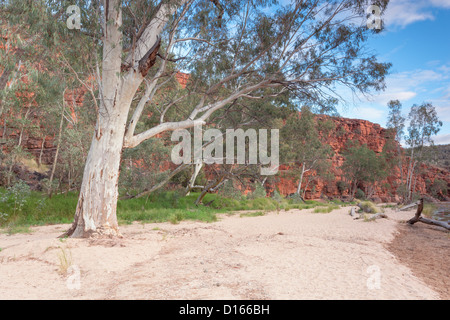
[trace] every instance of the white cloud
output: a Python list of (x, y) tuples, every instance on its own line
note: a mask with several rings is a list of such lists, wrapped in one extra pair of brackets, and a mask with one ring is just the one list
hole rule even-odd
[(433, 6), (445, 8), (450, 8), (450, 0), (433, 0), (429, 1), (431, 2)]
[(434, 142), (434, 144), (450, 144), (450, 133), (448, 134), (444, 134), (438, 135), (433, 138)]
[(412, 91), (402, 91), (397, 89), (399, 88), (390, 88), (385, 91), (385, 92), (378, 95), (373, 99), (373, 102), (380, 104), (384, 106), (391, 100), (398, 100), (402, 102), (405, 102), (413, 98), (417, 95), (417, 93)]
[(432, 102), (435, 107), (437, 114), (438, 118), (442, 121), (446, 122), (450, 122), (450, 100), (440, 99), (435, 99), (437, 100), (432, 100)]
[(430, 20), (434, 20), (434, 16), (431, 10), (433, 8), (438, 8), (445, 9), (450, 8), (450, 1), (448, 0), (391, 0), (383, 16), (383, 20), (388, 27), (399, 27), (403, 28), (410, 24), (420, 21)]
[[(446, 83), (446, 80), (450, 79), (450, 75), (446, 72), (437, 72), (433, 70), (426, 70), (419, 69), (411, 71), (407, 71), (393, 74), (387, 77), (386, 82), (386, 90), (378, 95), (374, 95), (369, 101), (384, 106), (391, 100), (400, 100), (402, 103), (407, 102), (420, 94), (430, 95), (431, 91), (438, 93), (437, 91), (442, 91), (450, 94), (450, 85), (448, 89), (446, 86), (442, 87), (442, 82)], [(440, 88), (434, 85), (439, 82)]]

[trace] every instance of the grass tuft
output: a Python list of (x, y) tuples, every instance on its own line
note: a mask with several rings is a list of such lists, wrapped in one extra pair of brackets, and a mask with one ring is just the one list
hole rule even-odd
[(68, 270), (72, 265), (73, 264), (72, 257), (70, 250), (65, 250), (64, 248), (60, 247), (61, 252), (58, 252), (59, 266), (59, 270), (60, 274), (65, 275), (66, 275)]

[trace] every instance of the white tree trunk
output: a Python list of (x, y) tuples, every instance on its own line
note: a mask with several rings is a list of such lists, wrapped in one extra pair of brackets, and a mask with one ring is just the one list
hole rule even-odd
[(297, 193), (299, 195), (300, 195), (301, 187), (303, 179), (303, 177), (305, 170), (305, 165), (303, 162), (302, 166), (302, 170), (298, 186), (296, 194)]
[(189, 195), (191, 190), (194, 186), (195, 185), (195, 181), (203, 165), (203, 162), (199, 162), (194, 165), (194, 171), (190, 181), (186, 189), (187, 191), (187, 196)]
[(74, 222), (71, 229), (67, 232), (66, 236), (76, 237), (105, 236), (120, 236), (116, 214), (118, 195), (118, 184), (119, 172), (127, 114), (123, 112), (115, 112), (107, 116), (103, 117), (99, 120), (98, 129), (101, 133), (100, 137), (94, 135), (86, 163)]

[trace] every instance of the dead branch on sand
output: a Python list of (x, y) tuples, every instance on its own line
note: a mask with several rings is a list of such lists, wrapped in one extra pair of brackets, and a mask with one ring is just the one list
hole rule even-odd
[(417, 222), (421, 222), (426, 224), (438, 226), (444, 228), (448, 230), (450, 230), (450, 225), (444, 221), (440, 221), (426, 218), (422, 217), (421, 216), (423, 209), (423, 198), (421, 198), (415, 215), (412, 219), (408, 220), (407, 223), (411, 225), (415, 224)]

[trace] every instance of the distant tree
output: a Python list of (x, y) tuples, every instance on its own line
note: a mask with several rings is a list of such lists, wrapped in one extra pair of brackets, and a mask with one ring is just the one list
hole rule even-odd
[(346, 179), (349, 183), (350, 187), (350, 193), (353, 199), (360, 184), (364, 184), (366, 187), (365, 197), (370, 198), (374, 193), (376, 183), (382, 180), (386, 177), (385, 164), (385, 160), (382, 154), (378, 155), (366, 145), (362, 145), (349, 141), (347, 145), (347, 148), (343, 153), (345, 160), (341, 168)]
[(420, 105), (413, 105), (408, 116), (408, 120), (410, 121), (407, 131), (408, 133), (405, 140), (410, 152), (406, 180), (406, 195), (404, 201), (410, 201), (415, 190), (416, 177), (415, 172), (418, 164), (424, 161), (424, 145), (434, 145), (432, 136), (437, 134), (440, 130), (442, 123), (438, 118), (435, 108), (431, 103), (424, 103)]
[(395, 140), (397, 143), (397, 150), (398, 166), (400, 173), (400, 183), (403, 183), (403, 157), (401, 145), (404, 136), (405, 120), (406, 120), (401, 111), (402, 105), (399, 100), (392, 100), (388, 102), (389, 113), (387, 123), (387, 128), (395, 131)]
[[(326, 126), (330, 124), (316, 121), (315, 116), (311, 111), (309, 107), (305, 106), (301, 110), (301, 114), (300, 118), (297, 112), (290, 116), (281, 130), (281, 137), (282, 141), (281, 150), (281, 159), (283, 163), (291, 165), (295, 172), (300, 171), (296, 194), (300, 195), (304, 181), (305, 173), (315, 171), (316, 176), (326, 173), (329, 167), (329, 160), (332, 155), (332, 150), (330, 146), (323, 143), (320, 137), (320, 132), (327, 130)], [(311, 177), (304, 186), (302, 196), (304, 197), (307, 186), (312, 180)]]

